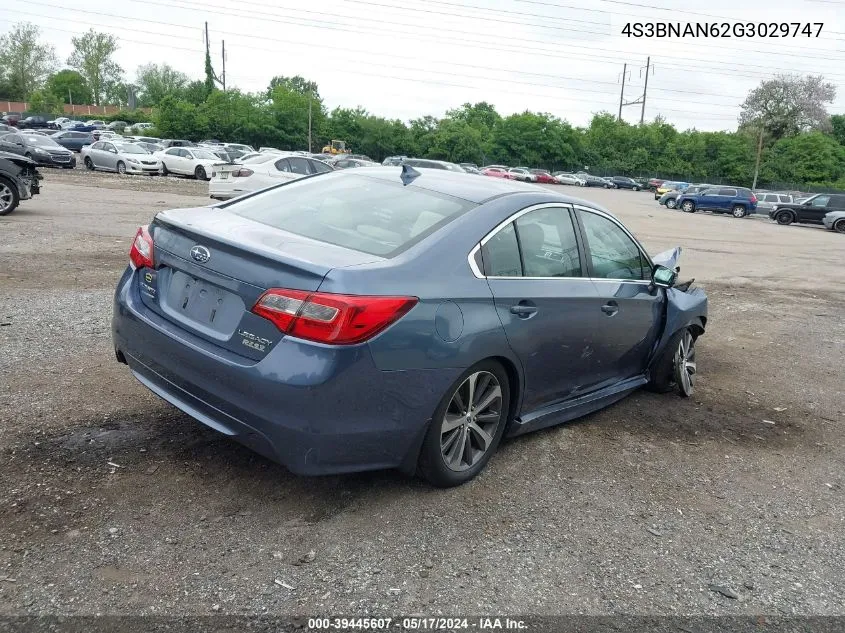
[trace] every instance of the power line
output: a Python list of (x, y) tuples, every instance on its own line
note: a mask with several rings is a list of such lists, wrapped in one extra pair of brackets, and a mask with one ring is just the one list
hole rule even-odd
[[(357, 75), (415, 83), (461, 88), (468, 88), (466, 84), (402, 76), (386, 75), (379, 73), (370, 73), (358, 70), (348, 69), (343, 69), (344, 72)], [(701, 121), (716, 121), (735, 120), (736, 116), (704, 116), (708, 113), (668, 108), (660, 108), (660, 112), (669, 112), (689, 115)], [(593, 109), (578, 109), (567, 107), (566, 110), (570, 112), (589, 112), (594, 114), (600, 111), (604, 111), (606, 107), (599, 110)], [(484, 81), (500, 82), (500, 78), (466, 76), (466, 78)], [(548, 99), (555, 95), (521, 92), (521, 95), (538, 97)], [(79, 35), (79, 32), (51, 27), (45, 27), (51, 30)], [(136, 43), (150, 45), (155, 45), (159, 43), (123, 38)], [(202, 54), (202, 50), (179, 47), (168, 47)], [(555, 89), (558, 87), (539, 84), (532, 84), (544, 88)], [(245, 77), (259, 82), (265, 78)], [(609, 95), (612, 93), (603, 92), (599, 94)], [(335, 61), (332, 61), (332, 68), (335, 68)], [(600, 104), (604, 106), (608, 106), (605, 102)], [(147, 32), (134, 29), (138, 32)]]
[[(614, 82), (540, 73), (518, 69), (503, 69), (499, 67), (495, 67), (476, 65), (459, 62), (444, 61), (440, 63), (482, 70), (503, 71), (567, 81), (573, 81), (615, 86)], [(712, 93), (668, 88), (653, 88), (653, 90), (700, 96), (724, 97), (724, 95)], [(261, 39), (284, 45), (296, 42), (289, 39), (282, 40), (251, 34), (228, 32), (229, 35), (254, 39)], [(154, 24), (182, 28), (186, 26), (172, 23), (153, 20), (140, 19), (136, 20)], [(553, 88), (567, 88), (567, 86), (551, 86), (517, 80), (508, 80), (512, 83)], [(65, 22), (69, 21), (88, 25), (87, 21), (48, 16), (43, 17)], [(426, 72), (438, 72), (442, 74), (457, 76), (472, 76), (440, 71), (429, 71), (425, 69), (411, 69)], [(348, 52), (353, 49), (346, 47), (322, 45), (326, 48)], [(697, 103), (728, 107), (734, 104), (705, 102), (696, 99)], [(98, 15), (120, 19), (125, 19), (123, 16), (98, 12), (91, 12)], [(272, 52), (273, 49), (262, 48), (249, 45), (242, 45), (243, 48)], [(386, 64), (375, 62), (367, 62), (374, 65), (395, 69), (395, 64)], [(412, 56), (392, 55), (393, 58), (398, 58), (418, 61), (418, 58)], [(163, 34), (135, 29), (136, 31), (158, 36)], [(14, 11), (26, 15), (34, 15), (21, 11), (0, 9), (0, 11)], [(364, 51), (359, 51), (365, 55), (382, 56)], [(592, 91), (601, 94), (610, 94), (606, 91)], [(590, 92), (587, 88), (580, 91)], [(501, 80), (497, 77), (489, 79)]]

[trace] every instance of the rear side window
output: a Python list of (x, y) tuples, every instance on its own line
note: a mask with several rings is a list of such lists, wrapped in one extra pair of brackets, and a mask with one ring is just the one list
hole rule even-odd
[(309, 162), (312, 173), (316, 174), (323, 173), (327, 173), (333, 171), (331, 167), (319, 161), (313, 161), (313, 160)]
[(845, 195), (831, 195), (828, 205), (829, 207), (839, 209), (845, 209)]
[(299, 179), (223, 206), (226, 210), (241, 216), (297, 235), (379, 256), (390, 257), (404, 250), (475, 206), (470, 202), (410, 186), (404, 187), (397, 177), (395, 182), (337, 172), (318, 179)]
[(519, 249), (513, 222), (504, 227), (482, 246), (482, 256), (484, 267), (484, 275), (489, 276), (522, 277), (522, 267)]
[(290, 173), (291, 171), (290, 165), (287, 159), (279, 159), (275, 164), (276, 169), (283, 172)]
[(290, 167), (290, 171), (296, 174), (303, 175), (309, 175), (308, 161), (303, 158), (289, 158)]
[(721, 189), (718, 191), (718, 195), (736, 197), (737, 193), (735, 189)]

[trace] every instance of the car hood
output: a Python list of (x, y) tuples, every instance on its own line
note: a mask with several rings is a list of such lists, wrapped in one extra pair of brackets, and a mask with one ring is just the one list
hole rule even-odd
[(36, 165), (35, 161), (32, 160), (20, 155), (4, 151), (0, 151), (0, 158), (9, 160), (17, 164), (22, 165)]
[(772, 203), (775, 208), (780, 209), (790, 209), (797, 210), (805, 207), (800, 203)]

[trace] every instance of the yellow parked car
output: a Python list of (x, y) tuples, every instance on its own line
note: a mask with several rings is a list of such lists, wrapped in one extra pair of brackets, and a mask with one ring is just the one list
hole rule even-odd
[(691, 183), (671, 181), (664, 181), (655, 191), (655, 200), (659, 200), (662, 195), (670, 191), (684, 191)]

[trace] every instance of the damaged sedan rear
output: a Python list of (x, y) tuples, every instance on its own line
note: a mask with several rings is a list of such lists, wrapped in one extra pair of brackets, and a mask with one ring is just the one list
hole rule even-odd
[(164, 211), (136, 233), (129, 264), (116, 289), (112, 330), (116, 355), (144, 386), (204, 424), (287, 466), (292, 472), (311, 475), (389, 468), (420, 474), (436, 486), (454, 486), (470, 480), (484, 469), (503, 439), (568, 421), (609, 405), (641, 387), (692, 395), (697, 373), (695, 344), (707, 325), (707, 298), (702, 290), (676, 282), (678, 249), (652, 259), (634, 236), (609, 211), (585, 201), (508, 180), (479, 180), (462, 174), (405, 167), (347, 170), (293, 181), (213, 207)]
[(41, 177), (36, 168), (36, 163), (28, 158), (14, 154), (0, 151), (0, 216), (8, 215), (17, 208), (21, 200), (26, 200), (39, 193), (39, 181)]

